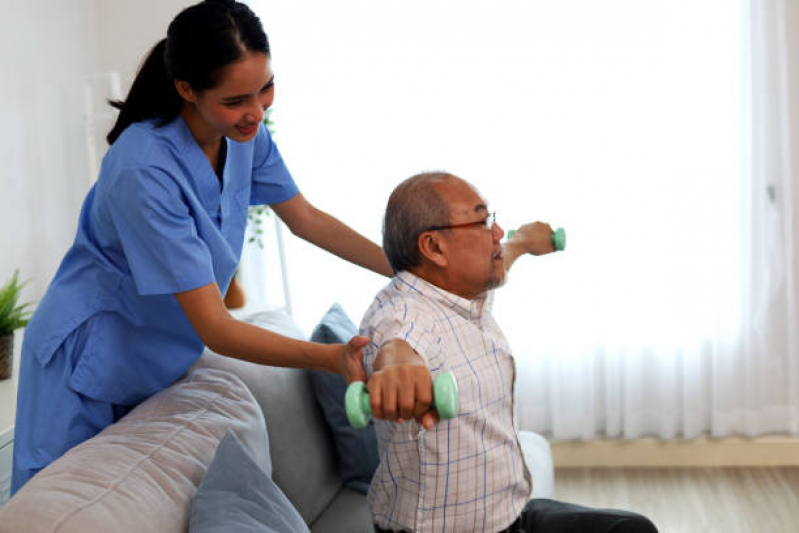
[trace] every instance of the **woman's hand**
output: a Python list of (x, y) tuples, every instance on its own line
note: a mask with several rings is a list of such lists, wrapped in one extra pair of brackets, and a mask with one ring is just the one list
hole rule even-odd
[(348, 384), (354, 381), (361, 381), (366, 382), (367, 376), (363, 362), (363, 348), (369, 343), (369, 338), (362, 336), (353, 336), (347, 344), (342, 344), (338, 360), (338, 372), (344, 376)]

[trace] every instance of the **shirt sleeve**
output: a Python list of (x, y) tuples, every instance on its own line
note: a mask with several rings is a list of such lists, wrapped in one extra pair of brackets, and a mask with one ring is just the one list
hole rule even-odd
[(262, 124), (256, 137), (254, 150), (252, 188), (250, 205), (258, 205), (279, 203), (291, 199), (299, 192), (298, 188), (286, 166), (278, 149), (266, 127)]
[(440, 366), (442, 347), (442, 343), (435, 322), (429, 319), (429, 314), (423, 312), (411, 302), (406, 301), (394, 306), (386, 306), (376, 313), (368, 334), (371, 340), (364, 352), (364, 362), (368, 376), (372, 375), (374, 362), (382, 345), (393, 339), (400, 339), (406, 342), (422, 357), (429, 369), (433, 372)]
[(167, 294), (181, 292), (206, 285), (214, 281), (212, 257), (207, 245), (198, 235), (196, 223), (179, 187), (165, 172), (153, 168), (127, 170), (119, 176), (109, 200), (110, 214), (137, 291), (141, 295)]

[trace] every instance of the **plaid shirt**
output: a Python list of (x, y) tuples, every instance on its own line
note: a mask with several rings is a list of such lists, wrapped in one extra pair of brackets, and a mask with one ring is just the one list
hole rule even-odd
[(365, 351), (365, 364), (370, 377), (380, 345), (394, 338), (403, 339), (425, 359), (434, 380), (441, 371), (453, 371), (459, 387), (460, 409), (457, 418), (441, 421), (427, 432), (413, 420), (400, 423), (375, 420), (381, 461), (370, 485), (368, 499), (374, 522), (383, 529), (431, 532), (456, 531), (501, 531), (515, 520), (531, 495), (532, 480), (524, 462), (516, 429), (514, 397), (515, 365), (506, 340), (490, 312), (493, 292), (474, 300), (468, 300), (447, 292), (408, 272), (399, 272), (376, 297), (363, 319), (360, 333), (372, 339)]

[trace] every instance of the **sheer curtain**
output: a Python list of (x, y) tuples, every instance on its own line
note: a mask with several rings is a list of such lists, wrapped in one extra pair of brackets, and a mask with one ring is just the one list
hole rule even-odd
[(792, 138), (798, 127), (796, 90), (799, 86), (799, 77), (789, 69), (790, 42), (795, 47), (799, 33), (795, 24), (789, 24), (789, 3), (785, 0), (748, 0), (745, 5), (745, 39), (743, 69), (744, 88), (742, 162), (744, 189), (747, 193), (743, 207), (743, 310), (740, 327), (741, 337), (738, 357), (745, 368), (739, 376), (743, 394), (728, 390), (718, 398), (727, 407), (717, 424), (718, 430), (755, 434), (771, 431), (788, 431), (793, 434), (799, 433), (799, 358), (797, 354), (794, 265), (793, 199), (792, 182), (798, 175), (791, 152)]
[[(570, 242), (565, 253), (519, 260), (497, 296), (495, 313), (517, 355), (519, 416), (522, 427), (565, 438), (658, 436), (664, 438), (796, 431), (799, 385), (795, 357), (789, 132), (785, 45), (787, 28), (781, 2), (723, 0), (640, 2), (632, 0), (549, 2), (406, 1), (401, 4), (356, 0), (315, 3), (312, 9), (290, 1), (252, 0), (271, 38), (277, 93), (273, 114), (277, 141), (302, 191), (311, 201), (378, 242), (384, 201), (399, 180), (425, 169), (445, 169), (472, 181), (490, 201), (506, 230), (535, 219), (566, 227)], [(385, 281), (291, 238), (286, 242), (294, 311), (300, 325), (309, 330), (332, 302), (339, 301), (356, 322)]]

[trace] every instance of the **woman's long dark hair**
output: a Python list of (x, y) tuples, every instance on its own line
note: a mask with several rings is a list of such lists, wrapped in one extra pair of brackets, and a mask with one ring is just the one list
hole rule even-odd
[(139, 70), (126, 99), (122, 101), (113, 101), (109, 103), (120, 110), (116, 123), (107, 136), (108, 143), (112, 145), (122, 132), (132, 123), (148, 119), (158, 119), (159, 126), (169, 122), (180, 114), (183, 100), (174, 86), (174, 80), (186, 81), (196, 93), (215, 87), (219, 82), (219, 73), (223, 67), (240, 59), (246, 51), (270, 54), (268, 40), (259, 18), (246, 5), (234, 0), (206, 0), (187, 8), (176, 16), (169, 26), (166, 38), (158, 42), (149, 53)]

